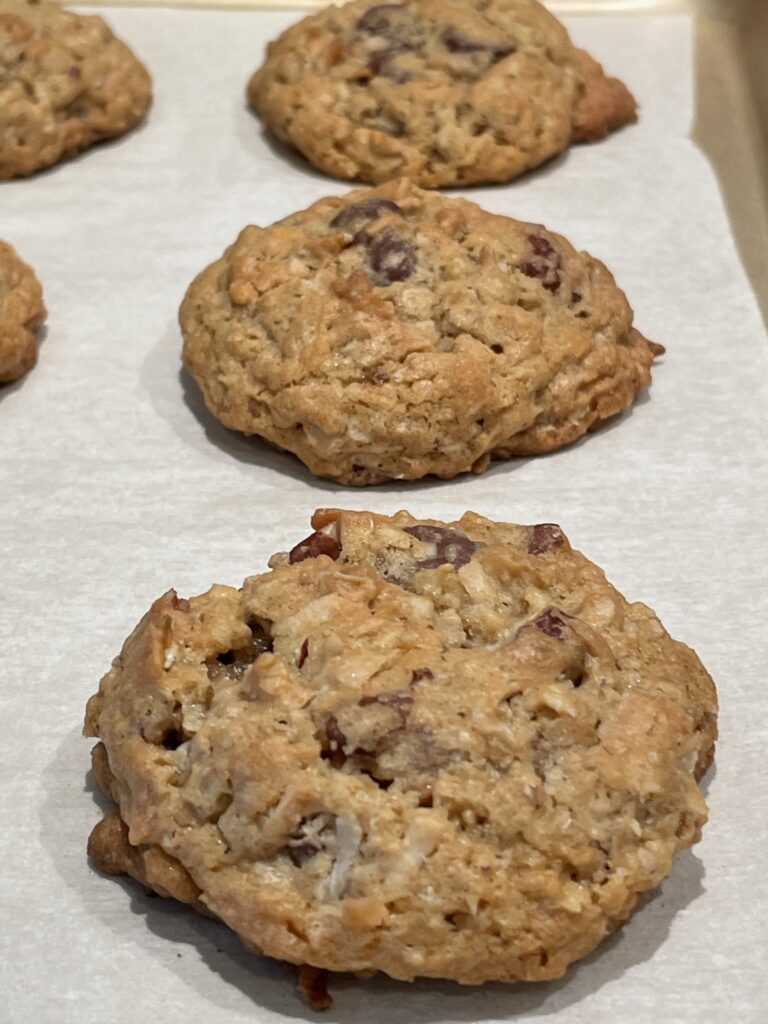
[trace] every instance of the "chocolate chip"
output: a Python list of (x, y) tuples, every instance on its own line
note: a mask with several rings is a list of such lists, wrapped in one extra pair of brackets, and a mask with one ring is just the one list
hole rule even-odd
[(324, 742), (322, 742), (321, 756), (324, 760), (328, 760), (333, 768), (340, 769), (346, 763), (346, 756), (344, 748), (348, 740), (339, 727), (335, 716), (329, 716), (324, 727)]
[(361, 222), (375, 221), (385, 212), (392, 212), (404, 216), (403, 211), (395, 202), (384, 197), (371, 197), (342, 207), (330, 222), (330, 226), (348, 229), (359, 226)]
[(302, 644), (300, 651), (299, 657), (297, 662), (297, 666), (300, 670), (307, 659), (309, 648), (309, 643), (308, 639), (305, 639)]
[(77, 66), (71, 65), (68, 70), (68, 77), (73, 81), (79, 81), (81, 78), (81, 69)]
[(583, 297), (582, 294), (574, 290), (572, 292), (570, 301), (569, 306), (573, 307), (577, 305), (581, 302)]
[(297, 845), (289, 845), (288, 850), (289, 857), (296, 867), (300, 867), (319, 853), (321, 848), (309, 842), (305, 842)]
[(402, 20), (405, 13), (403, 5), (397, 4), (385, 4), (372, 7), (361, 16), (357, 23), (357, 30), (374, 35), (389, 35), (397, 23)]
[(560, 641), (564, 641), (564, 630), (566, 627), (566, 621), (553, 609), (548, 609), (535, 619), (535, 624), (539, 630), (551, 637), (553, 637)]
[(398, 57), (407, 52), (407, 48), (401, 47), (392, 47), (374, 54), (368, 62), (368, 67), (374, 76), (379, 75), (385, 77), (391, 81), (400, 84), (413, 80), (416, 76), (408, 69), (398, 66), (396, 62)]
[(388, 284), (407, 280), (413, 273), (416, 267), (416, 253), (412, 244), (392, 228), (387, 227), (376, 235), (368, 242), (368, 261), (379, 283)]
[(558, 290), (562, 281), (560, 256), (550, 242), (542, 236), (533, 234), (529, 236), (533, 257), (520, 265), (520, 269), (526, 276), (540, 280), (544, 288), (554, 293)]
[(416, 562), (417, 568), (422, 569), (434, 568), (447, 563), (459, 568), (470, 561), (478, 545), (465, 535), (459, 532), (445, 528), (426, 525), (419, 525), (411, 527), (406, 527), (405, 531), (423, 542), (435, 544), (436, 548), (436, 556)]
[(413, 671), (409, 685), (414, 686), (423, 679), (433, 679), (434, 675), (431, 669), (427, 668), (420, 668)]
[(335, 538), (321, 531), (317, 531), (292, 548), (289, 554), (289, 563), (293, 564), (309, 558), (314, 558), (320, 555), (327, 555), (334, 560), (338, 558), (342, 549), (340, 542)]
[(516, 46), (511, 43), (496, 43), (484, 42), (472, 39), (453, 27), (449, 26), (442, 35), (442, 41), (449, 51), (455, 53), (467, 53), (484, 52), (489, 53), (496, 61), (516, 51)]
[(559, 525), (550, 523), (545, 523), (536, 525), (532, 527), (532, 534), (528, 544), (528, 553), (536, 555), (547, 553), (562, 545), (565, 538)]
[(230, 649), (220, 653), (207, 661), (208, 674), (212, 681), (229, 680), (239, 680), (253, 663), (260, 655), (273, 649), (273, 643), (271, 635), (267, 627), (253, 616), (247, 620), (246, 624), (251, 632), (251, 641), (242, 647)]

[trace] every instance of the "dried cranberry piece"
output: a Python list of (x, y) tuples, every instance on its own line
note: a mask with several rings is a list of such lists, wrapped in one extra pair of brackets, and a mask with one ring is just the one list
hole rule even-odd
[(293, 564), (309, 558), (314, 558), (324, 554), (335, 560), (339, 557), (342, 549), (340, 542), (335, 538), (320, 531), (316, 531), (293, 548), (289, 554), (289, 562)]
[(545, 237), (538, 235), (529, 235), (528, 239), (535, 255), (547, 258), (551, 257), (556, 251), (550, 242)]
[(345, 206), (336, 214), (330, 222), (331, 226), (343, 229), (357, 227), (361, 221), (375, 221), (385, 212), (391, 212), (404, 216), (402, 209), (393, 201), (384, 197), (371, 197)]
[(550, 552), (561, 545), (564, 541), (565, 537), (559, 525), (551, 523), (546, 523), (533, 526), (532, 530), (532, 534), (528, 544), (528, 553), (537, 555)]
[(538, 629), (547, 635), (555, 638), (560, 641), (564, 641), (564, 630), (567, 624), (558, 612), (553, 609), (548, 609), (535, 619), (535, 624)]
[(484, 42), (472, 39), (453, 27), (447, 27), (442, 36), (442, 40), (447, 49), (453, 53), (463, 53), (486, 52), (498, 60), (514, 52), (517, 48), (511, 43), (496, 43)]
[(297, 666), (300, 670), (305, 662), (308, 655), (309, 647), (309, 643), (308, 639), (305, 639), (302, 644), (300, 651), (299, 657), (297, 662)]
[(434, 568), (447, 563), (459, 568), (470, 561), (478, 545), (464, 534), (447, 528), (424, 525), (419, 525), (411, 527), (406, 527), (405, 531), (423, 542), (436, 544), (436, 556), (416, 562), (417, 568), (422, 569)]
[(383, 4), (369, 8), (356, 23), (358, 31), (376, 35), (390, 35), (397, 21), (402, 18), (405, 12), (402, 4)]
[(68, 68), (67, 74), (71, 81), (79, 81), (81, 78), (81, 69), (77, 66), (73, 65)]
[(413, 80), (415, 75), (410, 71), (397, 65), (396, 58), (408, 50), (404, 47), (392, 47), (374, 54), (368, 62), (368, 67), (373, 75), (380, 75), (387, 78), (391, 81), (400, 84)]
[(413, 273), (416, 267), (416, 252), (413, 245), (392, 228), (385, 228), (368, 242), (368, 257), (371, 268), (379, 281), (386, 284), (407, 280)]
[(520, 264), (520, 268), (526, 276), (540, 280), (544, 288), (554, 293), (558, 290), (562, 281), (560, 256), (557, 251), (547, 239), (539, 235), (530, 235), (529, 239), (533, 252), (533, 258)]
[(171, 600), (171, 604), (173, 609), (185, 612), (190, 611), (190, 603), (187, 599), (179, 598), (174, 590)]

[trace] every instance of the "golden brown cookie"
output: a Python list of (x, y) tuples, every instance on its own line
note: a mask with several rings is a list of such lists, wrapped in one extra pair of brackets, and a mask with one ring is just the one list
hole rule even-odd
[(553, 524), (522, 526), (495, 523), (471, 513), (452, 523), (321, 509), (312, 519), (315, 532), (238, 590), (220, 585), (189, 601), (167, 592), (140, 621), (87, 706), (86, 733), (101, 740), (94, 750), (95, 777), (119, 808), (95, 829), (88, 849), (105, 872), (130, 874), (155, 890), (212, 913), (269, 956), (337, 971), (382, 971), (395, 978), (442, 977), (469, 983), (555, 978), (628, 918), (642, 893), (659, 884), (671, 869), (674, 855), (697, 841), (708, 812), (697, 782), (713, 758), (717, 705), (713, 683), (693, 651), (670, 637), (649, 607), (627, 602)]
[(37, 344), (36, 331), (42, 324), (46, 316), (41, 287), (32, 269), (20, 259), (12, 246), (0, 240), (0, 384), (16, 380), (30, 370), (37, 360)]
[(269, 46), (267, 59), (248, 84), (248, 97), (268, 129), (303, 153), (316, 167), (336, 177), (376, 183), (406, 174), (425, 187), (507, 181), (561, 152), (572, 142), (598, 139), (636, 118), (636, 102), (621, 81), (608, 77), (590, 56), (572, 45), (565, 29), (537, 0), (418, 0), (374, 5), (368, 0), (357, 0), (341, 7), (331, 6), (291, 27)]
[(421, 190), (404, 181), (320, 201), (266, 229), (248, 226), (229, 250), (193, 282), (180, 309), (185, 364), (203, 391), (208, 407), (226, 426), (262, 437), (298, 455), (314, 473), (354, 485), (484, 470), (491, 459), (546, 452), (567, 444), (632, 403), (638, 391), (650, 384), (652, 359), (662, 350), (633, 329), (631, 307), (605, 266), (544, 227), (488, 213), (471, 202)]
[(147, 72), (128, 47), (115, 37), (101, 17), (76, 14), (49, 0), (0, 0), (0, 180), (27, 175), (78, 153), (94, 143), (126, 132), (142, 121), (151, 100), (151, 82)]

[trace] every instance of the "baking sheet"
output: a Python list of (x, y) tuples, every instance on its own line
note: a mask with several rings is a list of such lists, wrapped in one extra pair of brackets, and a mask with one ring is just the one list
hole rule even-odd
[[(50, 313), (39, 365), (23, 383), (0, 390), (0, 674), (5, 728), (0, 750), (0, 1021), (46, 1024), (228, 1022), (338, 1021), (345, 1024), (530, 1021), (575, 1024), (762, 1024), (767, 1016), (768, 891), (765, 640), (768, 473), (762, 416), (768, 402), (768, 351), (757, 305), (737, 255), (713, 171), (690, 137), (694, 108), (694, 32), (690, 15), (580, 17), (569, 22), (574, 38), (626, 79), (643, 104), (641, 123), (596, 146), (579, 148), (516, 184), (466, 192), (490, 209), (544, 222), (606, 261), (630, 297), (641, 331), (668, 346), (649, 396), (614, 425), (555, 455), (500, 464), (481, 477), (355, 491), (312, 479), (293, 458), (231, 434), (207, 415), (193, 386), (180, 372), (176, 309), (188, 281), (250, 221), (266, 223), (344, 186), (283, 157), (264, 139), (243, 101), (243, 86), (267, 41), (296, 14), (113, 9), (108, 17), (153, 69), (157, 97), (148, 122), (139, 132), (36, 177), (0, 186), (0, 231), (38, 269)], [(85, 838), (101, 811), (86, 775), (90, 743), (79, 736), (83, 707), (121, 642), (154, 597), (173, 584), (182, 595), (200, 592), (214, 580), (236, 584), (305, 534), (310, 511), (321, 504), (455, 518), (467, 508), (517, 522), (557, 521), (627, 596), (650, 603), (673, 634), (695, 647), (721, 688), (721, 735), (709, 789), (712, 819), (699, 846), (680, 857), (671, 876), (619, 934), (557, 983), (468, 989), (440, 982), (337, 981), (334, 1009), (321, 1018), (295, 997), (293, 969), (248, 955), (224, 927), (90, 870), (85, 858)]]

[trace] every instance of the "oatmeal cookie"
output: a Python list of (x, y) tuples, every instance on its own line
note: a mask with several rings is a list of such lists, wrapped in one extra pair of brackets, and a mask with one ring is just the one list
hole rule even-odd
[(650, 384), (650, 365), (661, 349), (632, 328), (632, 309), (605, 266), (544, 227), (488, 213), (470, 202), (419, 189), (406, 180), (323, 200), (268, 228), (247, 227), (228, 251), (193, 282), (180, 309), (185, 364), (202, 390), (209, 409), (228, 427), (259, 436), (298, 455), (315, 474), (353, 485), (484, 470), (491, 459), (548, 452), (570, 442), (631, 404), (639, 390)]
[(291, 27), (270, 45), (265, 63), (249, 81), (248, 100), (271, 132), (294, 146), (319, 169), (336, 177), (377, 183), (405, 174), (427, 187), (507, 181), (555, 156), (574, 142), (598, 139), (636, 118), (636, 103), (622, 82), (605, 76), (599, 64), (572, 44), (564, 27), (537, 0), (418, 0), (374, 5), (368, 0), (358, 0), (340, 7), (331, 6)]
[(151, 101), (151, 82), (147, 72), (128, 47), (115, 37), (101, 17), (76, 14), (49, 0), (0, 0), (0, 180), (27, 175), (78, 153), (98, 141), (123, 134), (141, 122)]
[(37, 346), (36, 331), (42, 324), (46, 316), (41, 287), (32, 269), (20, 259), (12, 246), (0, 240), (0, 384), (16, 380), (27, 372), (35, 365), (37, 358)]
[(189, 601), (167, 592), (140, 621), (87, 706), (86, 733), (101, 740), (94, 750), (94, 775), (119, 809), (96, 827), (89, 848), (96, 863), (109, 873), (129, 873), (151, 888), (217, 916), (237, 932), (248, 946), (293, 963), (339, 971), (380, 971), (403, 981), (426, 975), (466, 982), (554, 979), (628, 918), (642, 893), (661, 883), (678, 852), (697, 842), (708, 811), (697, 783), (713, 758), (717, 705), (713, 683), (694, 652), (669, 636), (650, 607), (626, 601), (553, 524), (501, 525), (469, 512), (456, 523), (322, 509), (313, 515), (313, 534), (270, 561), (271, 571), (246, 580), (241, 590), (219, 585)]

